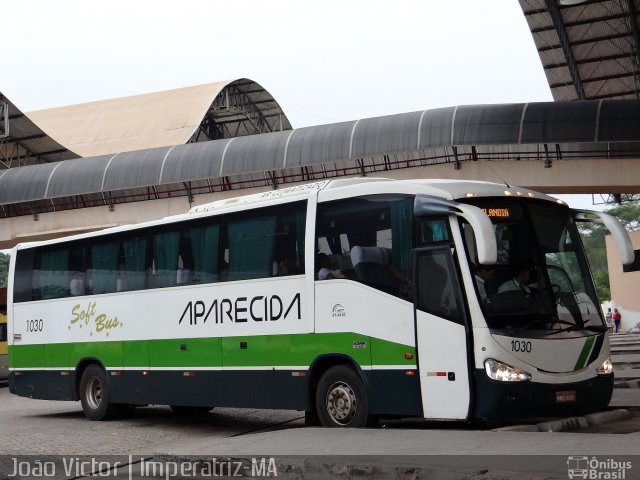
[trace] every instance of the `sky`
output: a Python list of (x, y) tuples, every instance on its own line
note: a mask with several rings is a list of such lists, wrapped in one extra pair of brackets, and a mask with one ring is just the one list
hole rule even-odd
[[(459, 0), (453, 1), (431, 0), (328, 0), (316, 2), (302, 0), (240, 1), (195, 0), (0, 0), (4, 44), (0, 91), (23, 111), (27, 111), (247, 77), (259, 83), (273, 95), (295, 128), (456, 105), (473, 104), (553, 101), (531, 34), (517, 0)], [(560, 196), (576, 207), (591, 207), (591, 196)]]

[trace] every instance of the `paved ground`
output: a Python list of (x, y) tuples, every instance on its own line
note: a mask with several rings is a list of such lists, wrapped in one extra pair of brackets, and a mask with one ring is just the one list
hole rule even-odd
[(0, 454), (38, 455), (75, 454), (126, 455), (132, 453), (144, 455), (199, 439), (226, 438), (266, 429), (303, 427), (303, 416), (300, 412), (239, 409), (217, 409), (203, 417), (179, 417), (174, 415), (168, 407), (149, 407), (138, 409), (128, 418), (105, 422), (91, 422), (84, 417), (79, 402), (65, 402), (33, 400), (11, 395), (4, 383), (0, 389), (0, 425), (3, 433), (0, 437)]
[[(0, 389), (0, 423), (3, 433), (0, 437), (0, 453), (28, 455), (57, 454), (88, 454), (117, 455), (128, 454), (151, 455), (157, 453), (188, 452), (191, 447), (194, 453), (202, 453), (207, 445), (230, 446), (236, 454), (255, 434), (280, 430), (292, 431), (299, 429), (317, 433), (296, 433), (296, 435), (317, 435), (321, 430), (305, 429), (302, 412), (219, 408), (208, 414), (194, 417), (178, 417), (165, 407), (149, 407), (137, 409), (131, 417), (105, 422), (91, 422), (85, 419), (79, 403), (33, 400), (11, 395), (6, 387)], [(363, 435), (362, 445), (369, 445), (370, 435), (379, 435), (378, 431), (387, 430), (402, 432), (417, 429), (426, 435), (456, 432), (465, 437), (491, 429), (493, 425), (436, 424), (412, 421), (408, 422), (389, 422), (379, 430), (357, 431), (355, 435)], [(623, 407), (640, 407), (640, 389), (615, 389), (612, 406)], [(606, 426), (600, 428), (599, 432), (616, 432), (616, 428), (628, 434), (630, 422), (624, 421), (626, 427)], [(294, 452), (303, 453), (298, 447), (309, 443), (294, 441)], [(639, 419), (632, 429), (640, 432)]]

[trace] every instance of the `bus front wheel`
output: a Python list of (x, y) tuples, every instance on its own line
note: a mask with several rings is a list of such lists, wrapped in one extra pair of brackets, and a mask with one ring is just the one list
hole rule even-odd
[(85, 416), (91, 420), (106, 420), (113, 417), (118, 412), (118, 406), (109, 402), (109, 382), (104, 370), (99, 366), (93, 363), (85, 369), (82, 375), (79, 388), (80, 399)]
[(325, 427), (348, 428), (361, 428), (369, 425), (369, 412), (368, 401), (364, 385), (358, 374), (352, 369), (343, 365), (339, 365), (330, 368), (321, 377), (316, 390), (316, 409), (321, 424)]

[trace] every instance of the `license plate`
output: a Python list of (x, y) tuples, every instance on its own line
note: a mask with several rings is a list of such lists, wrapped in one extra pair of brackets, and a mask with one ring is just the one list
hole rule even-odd
[(556, 398), (555, 396), (556, 403), (575, 403), (577, 395), (576, 396), (576, 391), (559, 391), (557, 392), (556, 393)]

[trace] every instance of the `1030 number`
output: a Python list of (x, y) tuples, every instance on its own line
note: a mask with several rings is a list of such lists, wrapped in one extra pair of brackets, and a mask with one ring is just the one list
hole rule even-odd
[(516, 352), (531, 353), (532, 349), (532, 344), (530, 341), (518, 340), (512, 340), (511, 343), (511, 348), (512, 352)]
[(32, 320), (27, 320), (27, 332), (42, 332), (43, 330), (43, 320), (41, 319), (30, 319)]

